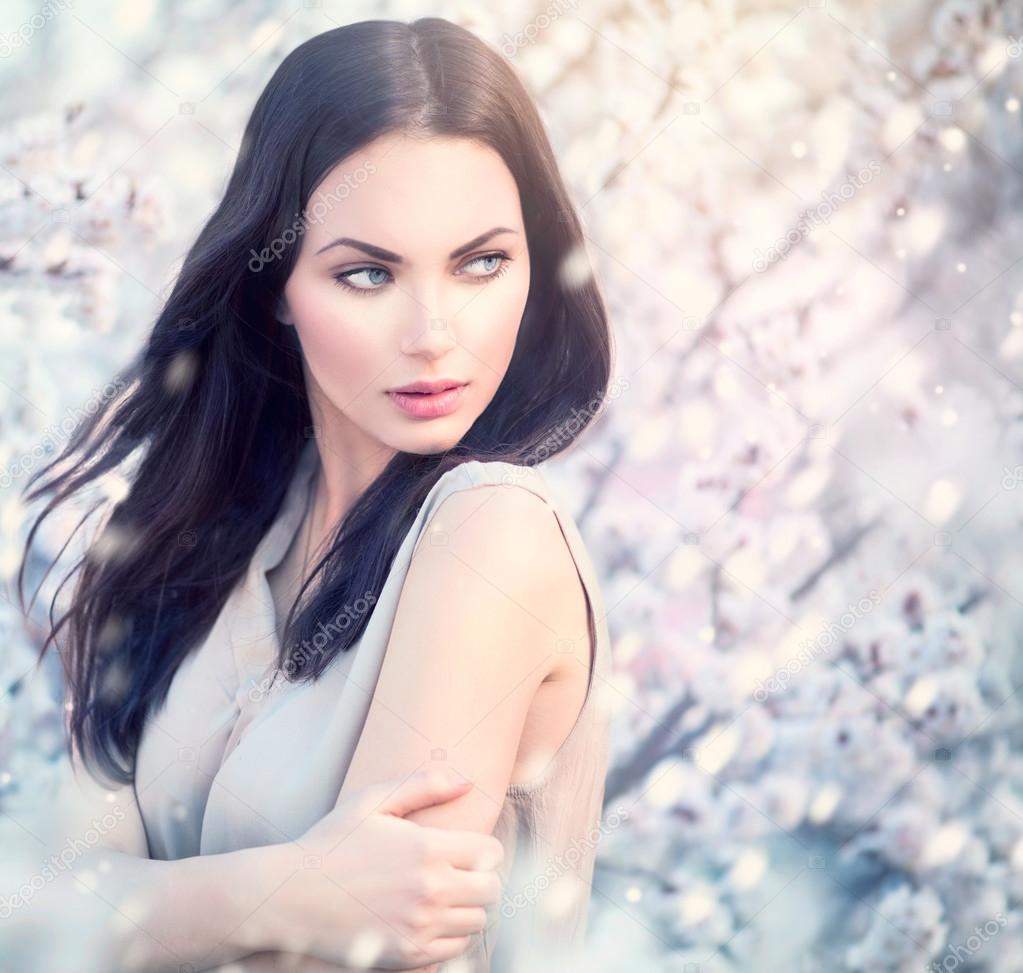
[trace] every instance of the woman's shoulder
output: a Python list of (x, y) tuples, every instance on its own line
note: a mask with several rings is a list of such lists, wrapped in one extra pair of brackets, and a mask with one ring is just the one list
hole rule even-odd
[(547, 483), (538, 467), (501, 460), (468, 460), (447, 471), (439, 478), (437, 486), (444, 484), (450, 490), (463, 489), (478, 485), (493, 485), (520, 486), (531, 492), (542, 495), (545, 499), (549, 498)]
[(470, 460), (444, 473), (432, 490), (421, 523), (416, 548), (426, 544), (447, 548), (447, 552), (469, 563), (485, 563), (495, 583), (511, 584), (516, 579), (531, 578), (530, 588), (538, 610), (549, 610), (561, 621), (578, 619), (580, 603), (598, 607), (601, 599), (595, 573), (584, 542), (572, 517), (564, 510), (538, 468), (504, 461)]
[(442, 474), (429, 493), (423, 506), (421, 528), (428, 530), (438, 511), (457, 511), (462, 518), (472, 515), (479, 525), (480, 519), (476, 512), (486, 510), (485, 520), (491, 523), (491, 531), (505, 531), (504, 539), (514, 543), (517, 530), (522, 541), (568, 552), (578, 564), (588, 588), (595, 586), (596, 581), (585, 542), (570, 511), (538, 466), (521, 464), (503, 460), (468, 460)]
[(442, 474), (429, 493), (420, 512), (415, 548), (420, 547), (426, 537), (430, 544), (446, 544), (455, 529), (466, 543), (470, 542), (495, 557), (519, 551), (536, 561), (545, 560), (541, 570), (559, 573), (559, 590), (575, 585), (578, 572), (592, 606), (600, 606), (601, 598), (597, 574), (578, 526), (559, 494), (553, 490), (539, 467), (500, 460), (468, 460)]
[(456, 529), (460, 542), (489, 547), (491, 553), (513, 554), (515, 550), (534, 548), (539, 544), (549, 546), (555, 539), (556, 521), (547, 509), (551, 499), (542, 476), (533, 468), (502, 461), (470, 460), (445, 472), (434, 485), (424, 505), (423, 530), (437, 544), (439, 535), (453, 536)]
[(543, 475), (537, 468), (501, 460), (468, 460), (442, 474), (428, 494), (422, 509), (422, 530), (434, 529), (439, 518), (469, 524), (468, 518), (472, 517), (473, 532), (481, 543), (524, 544), (564, 544), (564, 539), (557, 526), (565, 519)]

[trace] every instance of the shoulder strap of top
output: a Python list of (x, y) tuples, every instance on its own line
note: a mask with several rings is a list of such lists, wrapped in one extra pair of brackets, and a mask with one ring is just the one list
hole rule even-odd
[(514, 464), (506, 461), (486, 461), (472, 460), (463, 463), (442, 475), (428, 495), (420, 512), (422, 533), (427, 533), (429, 520), (434, 510), (446, 496), (459, 491), (485, 485), (509, 485), (526, 489), (544, 500), (555, 515), (575, 563), (595, 616), (597, 633), (606, 637), (606, 621), (597, 575), (588, 553), (585, 543), (572, 516), (566, 513), (538, 467)]
[[(435, 509), (447, 495), (459, 491), (485, 485), (510, 485), (526, 489), (543, 499), (555, 515), (583, 585), (587, 601), (590, 635), (593, 649), (585, 699), (576, 726), (580, 725), (584, 714), (594, 703), (593, 685), (596, 679), (605, 680), (610, 672), (611, 662), (608, 623), (597, 575), (583, 539), (573, 518), (564, 511), (541, 472), (535, 467), (518, 465), (504, 461), (472, 461), (465, 462), (442, 475), (428, 495), (420, 512), (420, 534), (415, 545), (429, 532), (429, 523)], [(525, 794), (535, 789), (532, 785), (512, 786), (511, 792)], [(535, 783), (541, 787), (545, 779)]]
[[(473, 486), (480, 485), (505, 485), (520, 486), (541, 497), (548, 503), (553, 503), (549, 488), (541, 472), (536, 467), (520, 465), (504, 461), (487, 461), (471, 460), (448, 472), (442, 479), (450, 475), (456, 483), (460, 480)], [(455, 486), (456, 491), (461, 487)]]
[(435, 510), (446, 497), (454, 493), (486, 485), (514, 485), (528, 490), (541, 498), (550, 506), (554, 506), (545, 481), (539, 471), (532, 467), (521, 466), (504, 461), (489, 461), (469, 460), (446, 472), (440, 477), (426, 497), (419, 512), (420, 534), (415, 543), (417, 549), (424, 535), (429, 534), (429, 524)]

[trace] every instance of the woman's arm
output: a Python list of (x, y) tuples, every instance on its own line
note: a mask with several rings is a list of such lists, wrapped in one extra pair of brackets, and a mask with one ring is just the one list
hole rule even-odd
[[(354, 968), (410, 969), (456, 957), (465, 950), (470, 937), (485, 926), (485, 907), (499, 900), (502, 889), (497, 872), (503, 859), (503, 847), (494, 837), (473, 831), (457, 831), (413, 823), (406, 818), (426, 807), (460, 798), (469, 782), (457, 783), (448, 772), (432, 767), (399, 780), (390, 780), (353, 793), (304, 833), (296, 844), (303, 850), (303, 866), (314, 866), (292, 882), (293, 892), (275, 918), (277, 949), (257, 953), (229, 966), (231, 973), (274, 971), (305, 973), (342, 973)], [(437, 894), (423, 895), (425, 886)]]
[(18, 872), (5, 868), (4, 878), (18, 887), (0, 921), (0, 955), (21, 960), (17, 968), (47, 973), (67, 967), (68, 957), (80, 959), (80, 968), (117, 970), (123, 973), (176, 973), (190, 965), (197, 970), (209, 964), (227, 962), (263, 947), (276, 933), (272, 922), (252, 923), (251, 916), (295, 873), (294, 860), (269, 848), (169, 861), (149, 860), (132, 787), (105, 789), (81, 769), (77, 781), (68, 772), (51, 812), (54, 817), (25, 845)]
[(457, 800), (415, 812), (408, 818), (419, 823), (492, 834), (514, 769), (528, 710), (539, 686), (563, 659), (569, 641), (589, 660), (589, 642), (582, 586), (556, 517), (544, 501), (526, 489), (504, 484), (477, 487), (452, 494), (442, 502), (420, 539), (406, 577), (380, 675), (361, 736), (338, 799), (385, 778), (440, 763), (471, 777), (476, 786)]
[(491, 836), (452, 833), (405, 822), (403, 814), (462, 795), (468, 785), (443, 774), (419, 774), (363, 790), (325, 816), (295, 842), (170, 861), (150, 860), (140, 813), (130, 785), (106, 787), (83, 768), (76, 754), (59, 788), (50, 823), (38, 821), (23, 869), (15, 873), (12, 855), (2, 873), (6, 884), (17, 885), (24, 894), (5, 892), (0, 913), (0, 955), (38, 973), (65, 970), (70, 956), (80, 968), (136, 973), (178, 973), (183, 969), (206, 970), (254, 955), (274, 960), (263, 969), (290, 969), (277, 949), (290, 948), (313, 954), (301, 968), (335, 970), (365, 935), (375, 941), (379, 965), (396, 970), (456, 955), (479, 925), (466, 928), (453, 909), (429, 910), (429, 935), (420, 935), (410, 903), (422, 875), (441, 866), (450, 871), (445, 887), (452, 901), (476, 907), (498, 900), (501, 885), (494, 871), (504, 851)]

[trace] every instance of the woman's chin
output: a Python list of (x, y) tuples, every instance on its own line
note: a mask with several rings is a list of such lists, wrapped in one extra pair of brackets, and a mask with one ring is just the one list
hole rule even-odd
[[(424, 423), (419, 429), (407, 430), (388, 438), (389, 445), (401, 452), (418, 455), (429, 455), (444, 452), (453, 448), (460, 442), (466, 431), (462, 428), (442, 430), (438, 428), (427, 429)], [(433, 426), (439, 425), (437, 420), (429, 422)]]

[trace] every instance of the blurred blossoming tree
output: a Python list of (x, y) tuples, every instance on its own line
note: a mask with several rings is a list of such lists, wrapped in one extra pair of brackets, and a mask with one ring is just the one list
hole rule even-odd
[[(11, 581), (28, 518), (19, 496), (27, 475), (97, 400), (140, 342), (180, 259), (217, 197), (253, 99), (284, 54), (310, 35), (354, 19), (443, 15), (476, 31), (511, 60), (535, 92), (586, 225), (589, 262), (602, 281), (618, 335), (618, 379), (591, 432), (544, 470), (573, 508), (603, 579), (617, 674), (597, 691), (615, 713), (614, 762), (607, 789), (607, 810), (628, 809), (602, 837), (591, 914), (593, 969), (647, 968), (692, 973), (749, 970), (1023, 970), (1023, 777), (1017, 644), (1023, 631), (1020, 536), (1023, 507), (1023, 135), (1023, 6), (991, 0), (915, 0), (905, 3), (768, 0), (564, 2), (526, 8), (515, 4), (314, 3), (165, 4), (80, 3), (42, 18), (3, 14), (0, 72), (30, 87), (0, 133), (1, 506), (4, 579)], [(1, 600), (0, 805), (3, 834), (26, 829), (62, 758), (60, 676), (53, 663), (33, 669), (56, 579), (41, 572), (88, 508), (51, 521), (30, 563), (29, 590), (43, 584), (30, 618)], [(108, 478), (100, 493), (115, 497), (127, 484)]]

